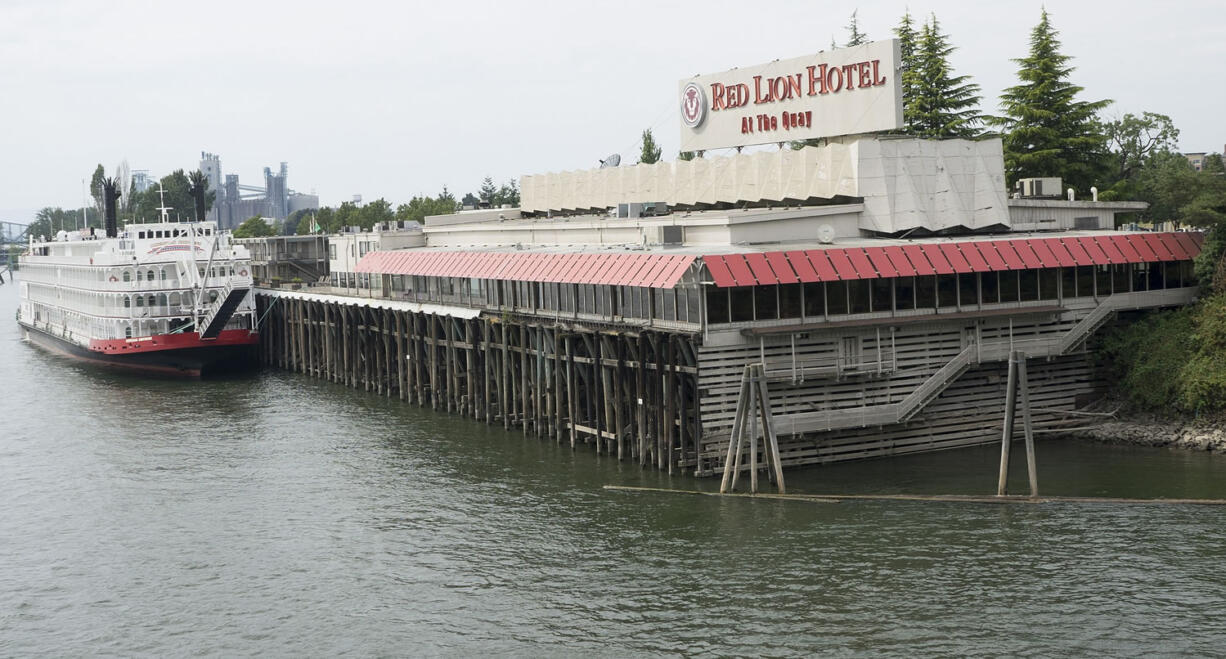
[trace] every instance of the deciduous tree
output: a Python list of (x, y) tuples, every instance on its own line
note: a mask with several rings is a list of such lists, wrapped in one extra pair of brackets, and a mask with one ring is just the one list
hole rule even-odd
[(274, 227), (272, 226), (260, 216), (253, 216), (240, 224), (233, 232), (233, 236), (237, 238), (267, 237), (276, 235), (277, 233)]
[(1102, 129), (1112, 153), (1112, 158), (1116, 165), (1115, 174), (1120, 179), (1130, 179), (1145, 163), (1152, 155), (1162, 152), (1173, 152), (1177, 150), (1179, 132), (1169, 116), (1150, 112), (1143, 112), (1139, 118), (1128, 112), (1121, 118), (1106, 122)]

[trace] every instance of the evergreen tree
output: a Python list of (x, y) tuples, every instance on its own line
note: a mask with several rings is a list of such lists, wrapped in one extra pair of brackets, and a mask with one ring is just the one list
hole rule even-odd
[(1021, 66), (1017, 74), (1022, 84), (1006, 89), (1001, 98), (1001, 107), (1005, 116), (992, 119), (992, 123), (1002, 128), (1006, 173), (1010, 185), (1020, 177), (1061, 176), (1066, 184), (1084, 192), (1097, 182), (1107, 160), (1105, 140), (1096, 120), (1096, 113), (1110, 104), (1110, 100), (1088, 102), (1075, 100), (1083, 88), (1069, 82), (1067, 77), (1075, 68), (1069, 65), (1070, 57), (1059, 52), (1060, 44), (1044, 8), (1040, 21), (1032, 31), (1029, 56), (1013, 61)]
[(659, 161), (662, 151), (662, 147), (658, 146), (653, 137), (651, 130), (648, 129), (642, 132), (642, 143), (639, 164), (652, 164)]
[(477, 195), (480, 201), (491, 207), (493, 206), (498, 192), (498, 187), (494, 184), (492, 177), (486, 176), (483, 181)]
[(904, 107), (904, 118), (908, 133), (929, 138), (969, 138), (977, 136), (982, 119), (978, 109), (980, 98), (978, 85), (970, 81), (970, 76), (953, 76), (948, 58), (955, 48), (949, 45), (947, 35), (942, 34), (937, 20), (934, 14), (923, 27), (912, 54), (913, 69), (904, 72), (904, 81), (909, 81), (911, 89)]
[(869, 42), (868, 34), (859, 31), (857, 16), (858, 10), (854, 10), (850, 18), (850, 22), (847, 27), (848, 33), (848, 40), (845, 46), (850, 47), (861, 45)]
[(900, 43), (901, 87), (904, 106), (904, 127), (901, 132), (905, 134), (917, 134), (912, 117), (911, 100), (916, 94), (917, 78), (919, 74), (916, 53), (918, 35), (913, 26), (909, 11), (907, 11), (894, 31)]

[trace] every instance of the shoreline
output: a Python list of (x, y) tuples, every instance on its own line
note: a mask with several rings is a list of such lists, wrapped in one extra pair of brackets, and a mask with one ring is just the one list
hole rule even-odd
[(1203, 415), (1199, 417), (1167, 416), (1152, 413), (1129, 411), (1124, 407), (1115, 418), (1093, 426), (1073, 429), (1059, 433), (1060, 436), (1082, 439), (1107, 444), (1176, 448), (1193, 451), (1226, 451), (1226, 415)]

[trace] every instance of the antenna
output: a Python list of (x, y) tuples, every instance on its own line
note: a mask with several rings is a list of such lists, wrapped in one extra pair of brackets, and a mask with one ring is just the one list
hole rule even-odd
[(600, 161), (600, 168), (604, 168), (617, 167), (620, 163), (620, 154), (614, 153)]
[(158, 184), (159, 186), (159, 195), (161, 206), (159, 206), (157, 210), (161, 211), (161, 219), (162, 223), (169, 223), (169, 218), (168, 211), (173, 209), (170, 207), (166, 207), (164, 200), (164, 188), (159, 180)]

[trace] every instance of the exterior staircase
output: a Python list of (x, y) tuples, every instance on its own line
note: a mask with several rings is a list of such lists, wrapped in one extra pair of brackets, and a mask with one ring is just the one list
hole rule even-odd
[(1029, 358), (1046, 358), (1069, 354), (1122, 310), (1153, 308), (1188, 304), (1196, 298), (1197, 289), (1184, 288), (1116, 294), (1107, 298), (1064, 334), (1048, 338), (1024, 339), (969, 344), (904, 398), (893, 403), (801, 413), (774, 415), (780, 434), (794, 434), (905, 423), (920, 412), (974, 364), (1007, 360), (1011, 351), (1020, 351)]
[(244, 287), (236, 288), (231, 284), (227, 284), (222, 290), (218, 298), (206, 312), (200, 324), (200, 338), (207, 340), (216, 338), (232, 316), (235, 310), (251, 289)]

